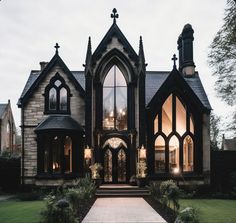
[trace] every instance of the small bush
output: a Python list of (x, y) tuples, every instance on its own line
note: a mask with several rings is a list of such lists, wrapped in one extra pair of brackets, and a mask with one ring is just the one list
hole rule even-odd
[(72, 210), (68, 201), (64, 199), (59, 199), (54, 195), (51, 194), (47, 196), (46, 201), (46, 209), (41, 212), (41, 218), (40, 223), (63, 223), (65, 222), (70, 223), (74, 223), (78, 222)]
[(230, 175), (231, 186), (233, 194), (234, 193), (236, 193), (236, 172), (232, 172)]
[(168, 206), (169, 208), (172, 202), (174, 209), (174, 211), (178, 210), (180, 206), (179, 203), (180, 191), (179, 187), (175, 184), (173, 180), (167, 180), (169, 181), (165, 181), (160, 184), (160, 192), (161, 198), (160, 200), (162, 204)]
[(195, 208), (189, 207), (185, 208), (184, 210), (180, 211), (180, 212), (175, 222), (176, 223), (198, 223), (199, 221), (198, 215), (198, 211)]
[(149, 193), (150, 191), (150, 194), (154, 200), (156, 200), (160, 199), (161, 194), (160, 193), (160, 185), (158, 183), (153, 181), (153, 182), (150, 183), (148, 187)]

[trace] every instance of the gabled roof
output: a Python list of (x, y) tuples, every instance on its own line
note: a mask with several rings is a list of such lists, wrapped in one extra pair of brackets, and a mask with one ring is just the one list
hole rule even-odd
[(42, 71), (31, 71), (30, 75), (25, 86), (20, 98), (18, 102), (18, 106), (21, 107), (22, 104), (26, 102), (33, 92), (35, 88), (39, 87), (38, 86), (45, 77), (47, 74), (55, 64), (57, 64), (61, 66), (61, 67), (68, 76), (68, 77), (75, 85), (76, 89), (80, 92), (81, 96), (83, 96), (84, 98), (85, 93), (84, 89), (82, 87), (78, 81), (77, 82), (76, 76), (79, 80), (79, 75), (77, 72), (74, 76), (72, 73), (65, 64), (59, 55), (56, 53), (51, 60)]
[(1, 120), (3, 116), (6, 109), (8, 105), (9, 104), (0, 104), (0, 118)]
[(84, 132), (84, 130), (82, 126), (75, 120), (70, 116), (68, 115), (51, 115), (44, 120), (37, 126), (35, 130), (36, 132), (40, 131), (53, 130), (68, 130)]
[(137, 54), (128, 41), (116, 23), (113, 23), (112, 25), (94, 52), (92, 56), (93, 61), (95, 62), (101, 57), (103, 52), (105, 51), (107, 46), (110, 42), (111, 41), (113, 36), (116, 36), (121, 44), (124, 46), (124, 49), (128, 54), (130, 58), (131, 59), (136, 62), (137, 62), (138, 58), (138, 56)]
[[(162, 71), (146, 71), (146, 105), (148, 105), (151, 101), (154, 96), (159, 90), (160, 88), (172, 72)], [(183, 78), (188, 85), (192, 90), (203, 105), (203, 106), (209, 110), (211, 109), (211, 106), (202, 84), (199, 76), (197, 71), (193, 77), (183, 77)]]

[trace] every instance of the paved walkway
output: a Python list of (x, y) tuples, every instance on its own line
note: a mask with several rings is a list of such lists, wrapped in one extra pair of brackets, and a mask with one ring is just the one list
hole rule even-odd
[(143, 198), (98, 198), (82, 222), (83, 223), (167, 223)]
[(14, 195), (0, 195), (0, 201), (3, 201), (8, 200), (16, 196)]

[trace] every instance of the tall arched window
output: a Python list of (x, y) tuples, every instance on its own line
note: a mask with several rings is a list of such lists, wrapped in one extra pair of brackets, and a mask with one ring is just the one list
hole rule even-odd
[[(194, 171), (194, 131), (194, 119), (193, 115), (190, 110), (181, 98), (174, 93), (172, 93), (167, 97), (158, 113), (155, 118), (153, 124), (154, 146), (155, 161), (154, 165), (155, 169), (155, 173), (157, 173), (165, 171), (165, 166), (169, 166), (169, 172), (175, 171), (175, 168), (178, 172), (181, 168), (184, 172)], [(166, 158), (167, 151), (164, 149), (168, 149), (169, 156)], [(182, 163), (180, 163), (180, 157), (184, 158), (183, 159)]]
[(103, 128), (109, 130), (115, 129), (118, 130), (126, 130), (127, 128), (127, 85), (124, 76), (120, 70), (115, 64), (109, 71), (106, 76), (104, 81), (103, 88)]
[(48, 113), (69, 113), (70, 111), (70, 103), (69, 105), (70, 99), (70, 92), (69, 88), (65, 83), (64, 79), (58, 74), (56, 74), (50, 81), (49, 85), (46, 87), (45, 92), (45, 112)]

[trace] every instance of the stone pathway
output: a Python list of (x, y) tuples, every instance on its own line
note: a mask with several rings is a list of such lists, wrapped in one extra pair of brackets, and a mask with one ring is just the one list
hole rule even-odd
[(98, 198), (82, 222), (83, 223), (167, 223), (147, 202), (142, 198)]

